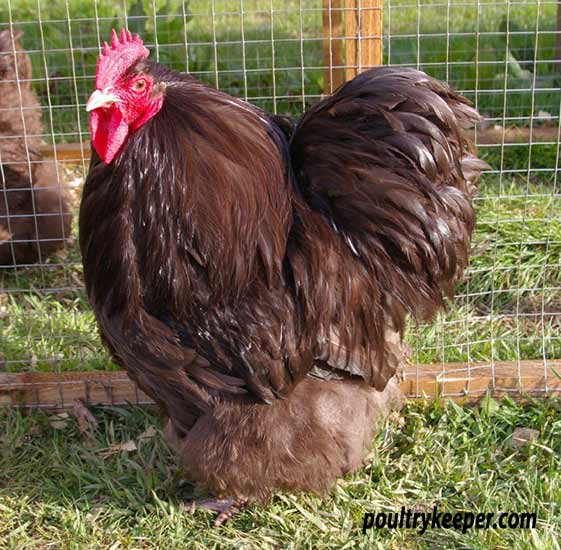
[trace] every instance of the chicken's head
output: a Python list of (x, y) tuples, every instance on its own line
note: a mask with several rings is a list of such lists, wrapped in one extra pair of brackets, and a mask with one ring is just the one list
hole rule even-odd
[(159, 86), (155, 86), (154, 78), (146, 71), (142, 69), (142, 61), (148, 57), (149, 51), (138, 36), (122, 29), (119, 37), (113, 29), (111, 47), (104, 42), (103, 52), (99, 57), (96, 70), (95, 90), (86, 104), (86, 109), (90, 113), (90, 129), (94, 148), (106, 164), (111, 163), (123, 146), (130, 133), (144, 124), (160, 110), (163, 102), (163, 95)]

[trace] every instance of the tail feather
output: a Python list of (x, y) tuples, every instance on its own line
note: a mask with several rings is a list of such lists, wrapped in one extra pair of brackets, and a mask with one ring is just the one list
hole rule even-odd
[[(397, 330), (403, 329), (405, 314), (410, 313), (419, 318), (430, 318), (451, 292), (468, 261), (470, 238), (476, 221), (471, 201), (477, 190), (477, 178), (487, 164), (476, 158), (474, 149), (462, 132), (480, 120), (479, 114), (465, 99), (443, 84), (416, 70), (384, 67), (365, 72), (307, 111), (293, 131), (290, 146), (291, 161), (301, 194), (309, 207), (324, 216), (368, 272), (372, 282), (361, 308), (384, 312)], [(383, 323), (378, 328), (379, 334), (384, 330)]]

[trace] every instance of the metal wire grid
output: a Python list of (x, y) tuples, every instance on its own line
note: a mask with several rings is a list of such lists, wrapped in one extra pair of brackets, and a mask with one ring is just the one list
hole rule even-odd
[[(473, 101), (486, 118), (476, 135), (480, 150), (493, 166), (483, 179), (481, 196), (477, 200), (479, 227), (475, 240), (476, 253), (465, 282), (457, 291), (455, 305), (432, 326), (410, 327), (413, 364), (442, 363), (442, 377), (453, 371), (447, 364), (458, 363), (452, 373), (469, 379), (485, 368), (495, 377), (494, 364), (500, 360), (512, 360), (519, 371), (522, 359), (534, 359), (543, 365), (544, 381), (542, 391), (547, 391), (547, 360), (561, 357), (561, 266), (559, 221), (561, 209), (559, 187), (560, 87), (559, 32), (555, 23), (557, 1), (436, 1), (386, 0), (383, 6), (384, 63), (399, 66), (415, 66), (450, 83)], [(24, 30), (23, 44), (33, 63), (32, 85), (41, 101), (44, 125), (43, 139), (49, 143), (77, 142), (87, 152), (88, 127), (83, 107), (91, 90), (97, 55), (111, 28), (125, 26), (141, 34), (155, 58), (172, 67), (190, 72), (211, 84), (273, 112), (297, 114), (323, 94), (324, 2), (296, 0), (190, 0), (59, 1), (9, 0), (0, 10), (0, 31), (11, 27)], [(75, 243), (71, 239), (63, 251), (34, 265), (0, 266), (1, 291), (0, 296), (0, 368), (10, 371), (57, 371), (112, 368), (97, 340), (93, 318), (84, 298), (80, 262)], [(78, 167), (57, 163), (57, 183), (73, 192), (76, 207), (87, 162), (84, 154)], [(480, 138), (486, 130), (495, 128), (502, 137), (497, 144)], [(514, 142), (503, 129), (520, 128), (525, 138)], [(331, 0), (329, 14), (345, 10), (345, 4)], [(0, 106), (21, 116), (22, 105), (6, 106)], [(28, 155), (20, 160), (31, 167)], [(0, 139), (27, 138), (1, 135)]]
[[(500, 130), (516, 126), (526, 129), (525, 138), (514, 143), (503, 130), (497, 143), (478, 142), (479, 149), (492, 165), (481, 184), (482, 193), (478, 199), (479, 229), (475, 239), (476, 253), (462, 290), (456, 297), (457, 315), (441, 316), (435, 329), (431, 346), (423, 336), (423, 328), (417, 333), (424, 345), (415, 347), (416, 364), (430, 349), (432, 358), (440, 356), (442, 378), (466, 378), (468, 393), (472, 377), (489, 374), (496, 390), (515, 391), (514, 387), (502, 387), (497, 382), (495, 364), (500, 358), (513, 361), (512, 369), (523, 384), (521, 362), (525, 359), (540, 359), (543, 366), (543, 384), (532, 392), (548, 392), (548, 360), (560, 357), (561, 303), (559, 299), (559, 237), (556, 225), (561, 213), (558, 185), (559, 161), (559, 76), (561, 68), (559, 58), (560, 29), (555, 26), (554, 7), (544, 2), (468, 2), (416, 3), (416, 32), (397, 35), (391, 30), (395, 17), (386, 26), (388, 62), (392, 64), (412, 64), (451, 83), (474, 102), (486, 119), (483, 126), (495, 126)], [(414, 64), (408, 51), (393, 54), (392, 46), (396, 40), (416, 40)], [(439, 28), (431, 25), (430, 12), (440, 12), (443, 21)], [(409, 17), (407, 12), (389, 9), (388, 16)], [(438, 49), (440, 55), (422, 54), (425, 43), (429, 50)], [(459, 360), (466, 366), (451, 369), (449, 361)], [(535, 231), (538, 224), (546, 224), (549, 228), (541, 233)], [(491, 254), (476, 249), (481, 245), (491, 247)], [(465, 31), (465, 20), (472, 20), (472, 29)], [(491, 257), (491, 262), (480, 262), (481, 256)], [(548, 208), (535, 208), (540, 201)], [(481, 365), (474, 367), (474, 361), (482, 361)]]

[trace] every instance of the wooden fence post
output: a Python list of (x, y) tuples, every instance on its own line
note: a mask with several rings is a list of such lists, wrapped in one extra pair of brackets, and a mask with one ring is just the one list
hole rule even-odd
[(382, 64), (382, 0), (345, 0), (345, 17), (346, 79), (349, 80), (361, 72), (374, 66)]
[(342, 36), (342, 0), (323, 0), (323, 10), (322, 14), (323, 24), (323, 55), (324, 77), (324, 94), (330, 94), (343, 83), (343, 59)]
[(323, 0), (324, 94), (332, 93), (343, 81), (343, 52), (342, 48), (343, 40), (341, 35), (342, 23), (342, 12), (344, 11), (344, 18), (345, 33), (344, 37), (345, 49), (345, 80), (349, 80), (364, 70), (382, 64), (382, 0), (344, 0), (344, 10), (342, 10), (342, 0)]

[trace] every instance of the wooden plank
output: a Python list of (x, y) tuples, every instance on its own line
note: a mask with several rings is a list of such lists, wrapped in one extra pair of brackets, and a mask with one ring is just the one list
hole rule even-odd
[(504, 135), (504, 142), (506, 145), (513, 144), (518, 144), (557, 143), (559, 134), (559, 127), (551, 125), (545, 125), (541, 126), (534, 126), (533, 128), (525, 127), (509, 127), (505, 128), (498, 126), (492, 126), (482, 129), (477, 129), (477, 143), (482, 144), (502, 144)]
[(323, 27), (323, 55), (324, 77), (324, 94), (332, 94), (343, 82), (343, 52), (342, 29), (342, 0), (323, 0), (323, 9), (322, 13)]
[(346, 80), (350, 80), (363, 71), (382, 64), (382, 0), (345, 0), (345, 43), (346, 65)]
[(152, 400), (137, 388), (124, 371), (104, 372), (95, 371), (91, 372), (47, 373), (40, 372), (20, 373), (8, 373), (0, 374), (0, 405), (4, 405), (20, 407), (40, 407), (58, 409), (71, 407), (74, 399), (81, 399), (85, 403), (91, 405), (99, 404), (108, 405), (139, 404), (151, 404)]
[[(406, 396), (434, 398), (438, 395), (464, 403), (476, 403), (488, 392), (498, 398), (508, 394), (517, 399), (530, 395), (543, 396), (547, 387), (547, 395), (561, 396), (561, 381), (555, 371), (561, 373), (561, 360), (548, 361), (545, 369), (542, 361), (529, 361), (516, 362), (476, 363), (469, 366), (459, 363), (407, 366), (401, 388)], [(45, 373), (40, 372), (24, 373), (0, 373), (0, 405), (19, 407), (37, 407), (59, 409), (71, 407), (74, 399), (81, 399), (85, 404), (96, 405), (153, 404), (152, 400), (137, 388), (124, 371), (102, 372), (87, 372)]]
[(509, 361), (491, 363), (475, 363), (470, 366), (458, 363), (421, 365), (417, 368), (413, 366), (406, 369), (404, 382), (400, 385), (405, 395), (412, 397), (425, 397), (446, 396), (463, 403), (476, 403), (488, 392), (494, 397), (499, 398), (508, 395), (517, 399), (530, 395), (538, 396), (546, 394), (552, 396), (561, 396), (561, 380), (556, 373), (561, 373), (561, 360), (547, 361), (546, 367), (542, 361), (526, 360), (521, 362)]
[(55, 158), (55, 146), (56, 148), (56, 159), (60, 162), (79, 163), (83, 161), (89, 161), (91, 151), (90, 142), (88, 141), (84, 141), (83, 146), (79, 143), (73, 143), (57, 144), (54, 146), (51, 144), (46, 144), (41, 147), (41, 153), (44, 158), (48, 158), (50, 159)]
[[(530, 136), (530, 128), (526, 127), (501, 128), (491, 127), (477, 130), (477, 142), (480, 144), (501, 144), (504, 136), (504, 141), (506, 145), (515, 144), (527, 144), (531, 142), (534, 144), (545, 143), (556, 143), (558, 139), (559, 128), (555, 126), (535, 126)], [(90, 146), (89, 142), (84, 142), (83, 156), (80, 143), (57, 144), (57, 159), (62, 162), (77, 163), (84, 161), (88, 163), (90, 155)], [(44, 158), (54, 158), (53, 145), (45, 145), (41, 148), (41, 152)], [(475, 135), (473, 131), (469, 133), (472, 140)]]

